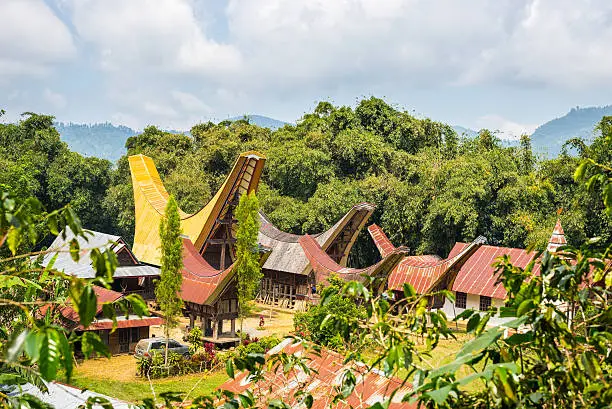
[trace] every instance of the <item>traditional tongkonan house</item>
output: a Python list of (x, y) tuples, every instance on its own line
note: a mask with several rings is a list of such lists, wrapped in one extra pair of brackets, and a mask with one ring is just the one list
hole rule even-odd
[[(450, 254), (448, 258), (444, 260), (435, 255), (407, 256), (402, 259), (391, 272), (388, 279), (388, 289), (395, 291), (398, 297), (403, 297), (403, 283), (410, 283), (418, 294), (428, 294), (451, 288), (461, 268), (482, 246), (486, 241), (483, 237), (479, 237), (471, 243), (462, 246), (460, 251)], [(376, 225), (372, 225), (367, 228), (383, 258), (394, 252), (395, 248), (381, 228)], [(438, 294), (430, 298), (430, 307), (435, 309), (442, 308), (446, 298)]]
[(45, 315), (49, 310), (58, 312), (59, 323), (70, 331), (74, 331), (78, 333), (93, 331), (99, 335), (103, 343), (107, 345), (111, 354), (115, 354), (132, 352), (140, 339), (149, 338), (151, 335), (150, 327), (163, 324), (163, 320), (158, 317), (141, 317), (131, 314), (127, 316), (118, 314), (117, 319), (117, 329), (112, 333), (113, 324), (112, 320), (104, 317), (102, 313), (102, 307), (104, 303), (111, 303), (120, 300), (124, 295), (118, 292), (97, 286), (93, 286), (97, 299), (97, 308), (94, 321), (85, 329), (79, 322), (79, 315), (72, 307), (70, 303), (63, 305), (45, 305), (40, 309), (39, 314)]
[[(454, 266), (457, 270), (452, 280), (448, 282), (447, 288), (453, 290), (455, 297), (455, 304), (443, 299), (434, 304), (434, 308), (442, 308), (448, 318), (453, 318), (466, 309), (486, 311), (491, 307), (499, 307), (504, 305), (507, 293), (502, 284), (497, 282), (498, 276), (493, 266), (500, 257), (508, 255), (513, 265), (524, 269), (533, 259), (538, 252), (521, 249), (487, 245), (479, 245), (475, 248), (473, 243), (465, 243), (457, 242), (446, 260), (455, 260), (464, 255), (461, 263)], [(400, 289), (404, 282), (411, 282), (420, 293), (426, 293), (427, 289), (420, 286), (421, 280), (416, 280), (420, 275), (412, 275), (409, 269), (406, 275), (396, 275), (392, 274), (389, 280), (389, 288)], [(548, 251), (556, 251), (558, 247), (567, 244), (561, 224), (558, 219), (547, 248)], [(394, 247), (379, 228), (370, 226), (370, 232), (381, 253)], [(420, 262), (426, 266), (434, 262), (437, 256), (416, 256), (407, 258), (412, 265)], [(511, 319), (495, 316), (490, 319), (489, 323), (493, 325), (500, 324)], [(534, 263), (533, 274), (539, 274), (540, 268), (539, 263)]]
[[(45, 254), (42, 264), (47, 267), (53, 260), (53, 268), (66, 274), (84, 278), (94, 278), (96, 275), (90, 255), (92, 249), (96, 248), (101, 251), (112, 250), (116, 255), (119, 264), (113, 275), (113, 280), (112, 289), (124, 294), (136, 293), (141, 295), (146, 300), (154, 299), (154, 286), (153, 281), (159, 277), (159, 268), (141, 263), (129, 248), (121, 237), (93, 231), (85, 231), (84, 236), (75, 236), (69, 228), (57, 236)], [(74, 261), (70, 254), (70, 242), (76, 238), (80, 248), (79, 261)]]
[[(274, 226), (264, 214), (260, 212), (260, 221), (259, 244), (271, 249), (271, 253), (262, 267), (264, 277), (261, 284), (259, 299), (265, 303), (285, 308), (293, 308), (297, 310), (305, 309), (311, 295), (313, 287), (318, 283), (308, 259), (299, 241), (303, 236), (284, 232)], [(350, 251), (359, 233), (375, 209), (374, 205), (367, 203), (361, 203), (354, 206), (333, 226), (325, 232), (311, 235), (325, 253), (335, 262), (345, 268)]]
[[(191, 326), (195, 325), (196, 318), (200, 318), (205, 339), (215, 343), (230, 344), (238, 341), (235, 332), (235, 320), (238, 316), (238, 306), (234, 270), (236, 221), (233, 214), (240, 195), (249, 193), (257, 188), (264, 161), (264, 156), (252, 151), (240, 155), (225, 182), (210, 202), (199, 211), (193, 214), (187, 214), (179, 209), (183, 234), (183, 282), (181, 293)], [(134, 254), (144, 261), (152, 265), (159, 266), (161, 258), (159, 228), (169, 196), (151, 158), (143, 155), (129, 156), (135, 203), (135, 225)], [(225, 332), (222, 323), (227, 320), (231, 322), (229, 331)]]
[(377, 286), (376, 290), (381, 290), (385, 287), (389, 273), (409, 254), (408, 248), (403, 246), (393, 250), (387, 254), (377, 263), (371, 266), (359, 269), (344, 267), (339, 264), (329, 255), (325, 252), (314, 238), (308, 235), (300, 237), (299, 242), (302, 247), (312, 269), (317, 283), (327, 283), (328, 279), (332, 274), (347, 281), (356, 281), (363, 282), (367, 275), (373, 279), (373, 284)]

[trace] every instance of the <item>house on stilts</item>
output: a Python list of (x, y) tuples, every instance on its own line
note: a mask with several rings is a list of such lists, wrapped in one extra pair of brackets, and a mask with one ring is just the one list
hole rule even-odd
[[(264, 303), (285, 308), (293, 308), (297, 310), (303, 310), (313, 294), (313, 288), (318, 282), (308, 258), (300, 242), (304, 236), (284, 232), (274, 226), (264, 214), (260, 212), (260, 222), (259, 243), (270, 249), (271, 253), (262, 267), (264, 277), (261, 284), (259, 298)], [(375, 206), (369, 203), (361, 203), (352, 207), (341, 219), (325, 232), (311, 235), (312, 238), (330, 258), (341, 266), (346, 267), (350, 251), (361, 230), (367, 222), (374, 210)]]
[[(240, 195), (257, 189), (265, 158), (256, 151), (241, 154), (222, 187), (206, 206), (194, 214), (180, 213), (182, 230), (190, 244), (188, 252), (183, 253), (194, 259), (196, 254), (202, 259), (195, 263), (202, 272), (193, 274), (184, 273), (185, 282), (195, 287), (194, 281), (208, 280), (214, 282), (213, 278), (228, 271), (228, 277), (233, 277), (231, 267), (235, 259), (236, 223), (233, 214)], [(265, 254), (262, 258), (263, 277), (258, 297), (261, 302), (285, 308), (304, 309), (310, 300), (317, 283), (317, 278), (299, 241), (302, 236), (284, 232), (275, 227), (264, 214), (260, 213), (259, 243)], [(129, 156), (129, 161), (134, 191), (136, 225), (133, 252), (143, 261), (154, 266), (159, 266), (160, 255), (159, 250), (160, 243), (158, 227), (167, 202), (168, 194), (157, 171), (152, 159), (143, 155)], [(348, 260), (349, 253), (357, 237), (374, 210), (374, 204), (360, 203), (349, 210), (346, 215), (327, 231), (312, 236), (324, 252), (335, 262), (344, 267)], [(188, 301), (188, 315), (198, 317), (203, 320), (206, 333), (218, 333), (223, 324), (217, 317), (221, 313), (210, 304), (204, 304), (200, 297), (194, 297), (197, 290), (185, 288), (184, 294), (190, 294), (193, 300)], [(222, 302), (228, 302), (232, 313), (236, 313), (233, 301), (229, 298)], [(231, 287), (232, 279), (219, 281)], [(209, 321), (215, 323), (216, 330), (207, 325)], [(220, 294), (231, 294), (231, 290), (226, 291), (221, 290)]]
[[(206, 340), (216, 343), (234, 343), (239, 340), (235, 333), (235, 321), (238, 316), (238, 307), (235, 274), (234, 270), (236, 222), (233, 211), (238, 204), (240, 195), (249, 193), (257, 189), (265, 158), (257, 152), (247, 152), (240, 155), (224, 183), (208, 204), (196, 213), (188, 214), (179, 209), (183, 239), (183, 280), (181, 295), (185, 304), (185, 314), (190, 317), (190, 325), (194, 326), (198, 317)], [(152, 159), (143, 155), (129, 156), (135, 204), (135, 233), (133, 251), (141, 260), (158, 267), (161, 259), (159, 228), (169, 196), (163, 184)], [(224, 331), (224, 321), (230, 321), (230, 328), (228, 332)]]

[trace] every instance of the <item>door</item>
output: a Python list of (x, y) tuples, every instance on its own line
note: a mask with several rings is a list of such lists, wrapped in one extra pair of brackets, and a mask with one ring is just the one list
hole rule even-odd
[(121, 328), (123, 329), (118, 329), (119, 347), (119, 352), (122, 353), (128, 353), (129, 351), (130, 339), (130, 328)]

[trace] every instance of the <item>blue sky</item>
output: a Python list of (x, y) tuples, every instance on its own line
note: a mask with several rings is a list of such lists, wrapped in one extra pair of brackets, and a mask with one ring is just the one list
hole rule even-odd
[(51, 113), (62, 121), (85, 122), (109, 121), (137, 128), (150, 124), (185, 130), (197, 122), (253, 113), (293, 122), (320, 100), (352, 105), (360, 98), (376, 94), (398, 107), (438, 120), (478, 129), (485, 126), (515, 136), (567, 111), (573, 106), (612, 105), (612, 2), (605, 0), (494, 0), (489, 1), (387, 0), (0, 0), (0, 104), (11, 121), (24, 111)]

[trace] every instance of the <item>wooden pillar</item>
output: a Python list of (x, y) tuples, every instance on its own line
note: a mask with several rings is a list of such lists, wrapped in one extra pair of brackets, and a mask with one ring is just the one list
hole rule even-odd
[(235, 332), (235, 321), (236, 321), (235, 319), (231, 319), (231, 337), (235, 337), (236, 333)]
[(225, 260), (226, 254), (225, 256), (226, 246), (226, 242), (224, 241), (221, 248), (220, 263), (220, 270), (225, 270)]
[(218, 336), (222, 336), (223, 330), (223, 320), (218, 320), (217, 330), (218, 332)]
[(217, 325), (217, 321), (213, 320), (211, 321), (212, 331), (212, 335), (215, 340), (218, 338)]
[(193, 329), (195, 325), (195, 315), (192, 313), (189, 314), (190, 321), (189, 326), (189, 330)]

